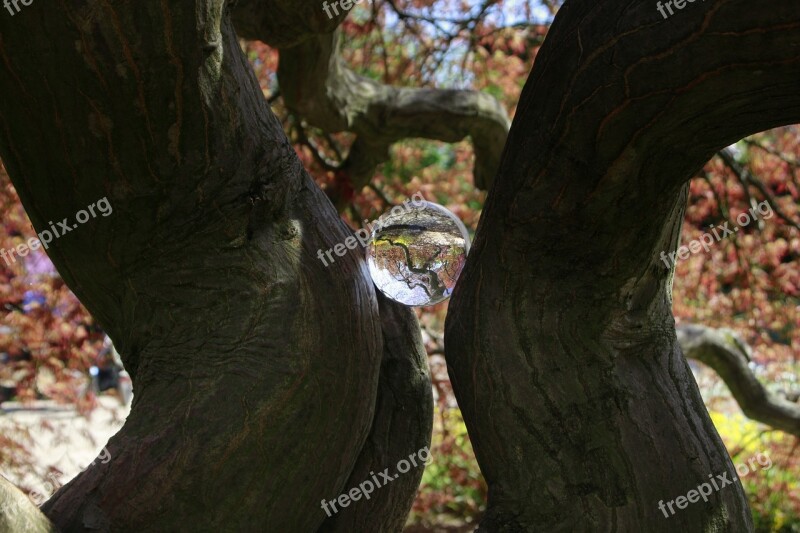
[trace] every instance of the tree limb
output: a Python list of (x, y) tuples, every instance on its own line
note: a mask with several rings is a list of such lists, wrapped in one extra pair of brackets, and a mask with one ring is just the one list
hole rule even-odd
[(800, 406), (769, 392), (758, 380), (748, 366), (751, 348), (733, 331), (725, 328), (715, 329), (693, 324), (689, 324), (676, 327), (679, 342), (685, 356), (699, 361), (709, 366), (721, 377), (744, 412), (749, 418), (762, 422), (772, 427), (800, 437)]
[[(398, 462), (416, 454), (422, 449), (430, 446), (431, 431), (433, 422), (433, 403), (430, 373), (425, 348), (422, 342), (416, 317), (410, 309), (377, 293), (383, 338), (383, 351), (375, 412), (372, 427), (343, 491), (351, 490), (369, 479), (372, 473), (387, 468), (394, 469)], [(391, 487), (380, 487), (371, 496), (341, 510), (322, 524), (317, 533), (365, 531), (401, 531), (407, 518), (423, 473), (421, 464), (393, 480)]]
[[(286, 106), (309, 123), (330, 133), (350, 130), (358, 135), (344, 164), (355, 189), (359, 190), (369, 182), (377, 165), (387, 161), (389, 146), (405, 138), (424, 138), (456, 143), (468, 136), (472, 139), (475, 151), (475, 186), (482, 189), (488, 188), (496, 172), (510, 125), (510, 120), (504, 108), (494, 97), (479, 91), (397, 87), (382, 84), (357, 74), (347, 66), (339, 53), (340, 29), (333, 33), (320, 32), (312, 37), (282, 48), (278, 75)], [(275, 43), (270, 24), (257, 25), (237, 9), (237, 31), (242, 37)], [(255, 2), (245, 2), (246, 7)]]
[(0, 531), (35, 533), (54, 533), (58, 531), (54, 524), (31, 502), (29, 498), (4, 477), (0, 475)]

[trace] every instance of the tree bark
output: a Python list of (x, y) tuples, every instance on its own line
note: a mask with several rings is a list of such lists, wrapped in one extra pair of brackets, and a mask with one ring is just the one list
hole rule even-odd
[[(61, 2), (29, 6), (14, 16), (0, 16), (0, 153), (37, 233), (66, 216), (72, 224), (78, 211), (106, 196), (114, 211), (110, 216), (97, 216), (50, 243), (48, 253), (64, 279), (113, 340), (133, 378), (136, 396), (125, 426), (107, 445), (113, 460), (87, 469), (43, 506), (46, 515), (62, 530), (247, 530), (314, 531), (328, 518), (319, 503), (343, 492), (366, 455), (382, 459), (401, 451), (388, 467), (430, 440), (431, 395), (420, 386), (423, 368), (413, 316), (385, 303), (387, 322), (382, 322), (374, 289), (361, 255), (349, 254), (327, 268), (317, 258), (317, 249), (328, 250), (351, 235), (330, 203), (301, 166), (280, 125), (270, 111), (237, 42), (226, 3), (221, 0), (155, 2)], [(394, 516), (407, 513), (415, 486), (394, 482), (380, 497), (394, 502)], [(404, 328), (409, 340), (385, 339), (381, 329)], [(405, 386), (402, 402), (386, 399)], [(408, 376), (417, 371), (413, 385), (395, 382)], [(381, 373), (381, 368), (395, 364), (404, 370)], [(391, 439), (375, 445), (375, 434)]]
[(276, 48), (292, 47), (321, 34), (332, 33), (347, 16), (348, 10), (325, 9), (325, 5), (331, 4), (334, 0), (238, 0), (232, 2), (233, 14), (233, 21), (239, 35), (249, 39), (258, 39)]
[(349, 491), (374, 478), (372, 474), (388, 467), (391, 475), (397, 476), (388, 486), (376, 487), (368, 500), (362, 497), (358, 505), (349, 505), (324, 523), (319, 532), (385, 532), (402, 531), (425, 469), (420, 460), (406, 473), (399, 473), (396, 467), (397, 463), (414, 455), (419, 459), (419, 451), (424, 448), (429, 450), (433, 417), (433, 397), (426, 351), (419, 334), (419, 326), (411, 310), (395, 304), (378, 293), (384, 343), (384, 355), (381, 366), (378, 400), (371, 432), (345, 486)]
[(693, 173), (719, 149), (751, 133), (799, 121), (800, 57), (797, 50), (800, 14), (791, 0), (775, 1), (761, 11), (740, 0), (717, 0), (691, 4), (665, 21), (652, 3), (603, 3), (567, 0), (557, 15), (523, 91), (498, 174), (489, 195), (472, 251), (452, 300), (446, 324), (447, 361), (456, 396), (464, 414), (478, 461), (489, 485), (489, 502), (481, 531), (752, 531), (751, 516), (740, 484), (728, 486), (667, 516), (659, 507), (723, 472), (736, 479), (734, 467), (708, 416), (676, 339), (671, 309), (671, 270), (659, 255), (676, 249), (687, 196), (686, 184)]

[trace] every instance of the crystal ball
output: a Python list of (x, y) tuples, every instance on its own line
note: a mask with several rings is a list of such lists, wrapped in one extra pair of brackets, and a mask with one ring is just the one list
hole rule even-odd
[(436, 304), (449, 298), (465, 263), (470, 244), (468, 232), (463, 223), (451, 212), (439, 204), (418, 200), (397, 206), (380, 218), (373, 228), (367, 256), (369, 270), (375, 286), (388, 298), (408, 306), (427, 306)]

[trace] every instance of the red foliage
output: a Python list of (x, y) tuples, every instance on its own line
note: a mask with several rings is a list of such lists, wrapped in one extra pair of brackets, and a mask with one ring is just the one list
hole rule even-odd
[[(14, 256), (13, 260), (0, 260), (0, 300), (3, 316), (0, 338), (0, 383), (9, 395), (12, 390), (20, 401), (26, 402), (45, 397), (64, 403), (72, 403), (84, 412), (93, 406), (93, 396), (85, 394), (89, 382), (87, 370), (95, 361), (103, 342), (103, 333), (56, 272), (46, 255), (40, 250), (33, 250), (25, 257)], [(8, 250), (36, 235), (3, 168), (0, 164), (0, 204), (3, 230), (0, 234), (0, 248)]]
[(740, 227), (735, 218), (766, 199), (755, 186), (745, 188), (733, 172), (718, 157), (709, 162), (704, 169), (707, 178), (693, 179), (682, 237), (684, 245), (728, 219), (730, 228), (739, 227), (740, 231), (711, 245), (710, 251), (691, 255), (689, 259), (678, 263), (674, 285), (674, 313), (679, 321), (690, 321), (718, 327), (727, 326), (739, 331), (754, 348), (756, 362), (777, 370), (799, 364), (800, 342), (800, 292), (800, 271), (797, 260), (800, 256), (800, 215), (798, 187), (800, 168), (794, 163), (800, 154), (800, 128), (792, 125), (748, 138), (766, 149), (744, 142), (737, 145), (742, 154), (738, 157), (754, 178), (760, 181), (789, 220), (784, 220), (773, 210), (773, 214), (759, 215), (759, 220)]

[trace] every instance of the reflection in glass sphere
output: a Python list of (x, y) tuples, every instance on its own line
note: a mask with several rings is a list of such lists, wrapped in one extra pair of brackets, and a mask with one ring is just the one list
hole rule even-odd
[(442, 206), (425, 201), (415, 201), (396, 207), (382, 217), (373, 229), (371, 242), (367, 252), (369, 270), (376, 287), (390, 299), (409, 306), (424, 306), (436, 304), (449, 298), (465, 263), (470, 244), (467, 231), (463, 223), (452, 213)]

